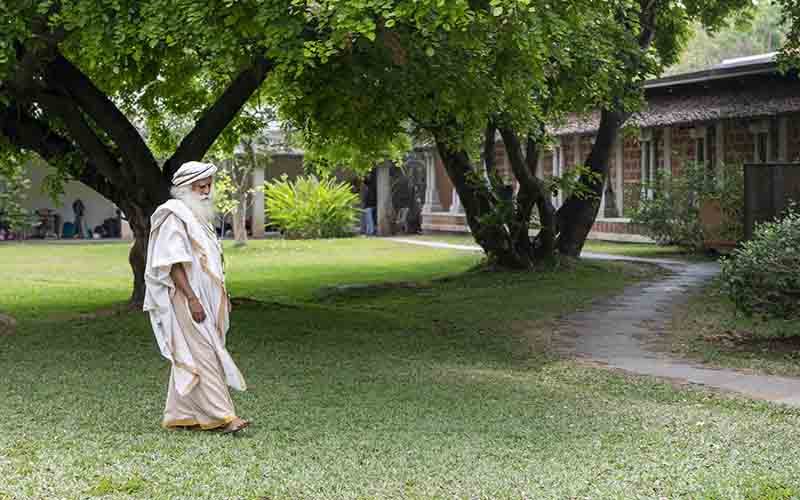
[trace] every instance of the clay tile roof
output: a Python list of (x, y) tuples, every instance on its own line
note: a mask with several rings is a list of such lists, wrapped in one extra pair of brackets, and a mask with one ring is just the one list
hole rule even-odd
[[(630, 118), (625, 125), (640, 127), (657, 127), (723, 119), (761, 117), (800, 111), (800, 86), (799, 82), (777, 76), (776, 66), (758, 60), (758, 64), (724, 64), (707, 71), (669, 77), (649, 82), (645, 85), (647, 100), (645, 107)], [(548, 130), (554, 135), (590, 134), (597, 131), (599, 124), (599, 112), (584, 114), (570, 114), (560, 123), (554, 125)], [(746, 79), (742, 78), (747, 74), (761, 73), (761, 77)]]
[[(800, 111), (800, 85), (793, 87), (787, 86), (765, 87), (726, 91), (718, 93), (706, 93), (702, 95), (663, 95), (649, 98), (645, 108), (631, 117), (625, 125), (640, 127), (654, 127), (692, 123), (722, 119), (760, 117)], [(597, 131), (599, 124), (599, 113), (595, 112), (587, 115), (570, 114), (563, 123), (552, 127), (550, 131), (555, 135), (591, 134)]]

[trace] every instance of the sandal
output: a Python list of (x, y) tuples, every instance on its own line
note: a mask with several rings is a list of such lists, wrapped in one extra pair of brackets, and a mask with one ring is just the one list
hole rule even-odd
[(222, 431), (223, 434), (235, 434), (249, 426), (250, 422), (241, 418), (237, 418), (237, 419), (229, 423)]

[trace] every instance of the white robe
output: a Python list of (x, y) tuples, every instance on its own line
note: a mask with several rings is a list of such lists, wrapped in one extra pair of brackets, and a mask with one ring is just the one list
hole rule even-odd
[[(153, 330), (161, 352), (172, 364), (170, 397), (180, 398), (189, 395), (201, 381), (201, 377), (224, 377), (225, 383), (240, 392), (246, 389), (244, 378), (224, 346), (229, 325), (230, 302), (225, 288), (221, 246), (211, 226), (201, 223), (185, 203), (172, 199), (158, 207), (152, 216), (145, 275), (146, 291), (144, 310), (149, 313)], [(206, 320), (198, 324), (187, 317), (188, 311), (179, 300), (185, 301), (170, 276), (171, 266), (182, 262), (191, 287), (199, 299), (206, 313)], [(208, 360), (195, 360), (199, 347), (206, 348), (211, 358), (217, 357), (221, 370), (204, 370)], [(202, 401), (194, 401), (193, 406), (203, 405)]]

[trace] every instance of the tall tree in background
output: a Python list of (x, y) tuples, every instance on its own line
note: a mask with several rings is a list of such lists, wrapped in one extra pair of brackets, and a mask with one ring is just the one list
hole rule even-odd
[(786, 38), (787, 24), (783, 22), (780, 4), (774, 1), (759, 1), (754, 7), (743, 12), (715, 31), (708, 30), (696, 22), (692, 28), (692, 35), (678, 62), (667, 69), (666, 73), (674, 74), (705, 69), (720, 63), (725, 59), (767, 53), (781, 50)]
[[(340, 2), (338, 14), (320, 31), (311, 21), (318, 2), (291, 0), (257, 0), (188, 2), (175, 0), (118, 0), (110, 3), (93, 0), (17, 0), (0, 4), (0, 149), (36, 153), (57, 171), (58, 178), (79, 180), (118, 205), (127, 215), (136, 239), (129, 256), (134, 275), (133, 302), (141, 302), (145, 293), (143, 277), (150, 216), (154, 209), (169, 197), (170, 178), (183, 162), (202, 159), (222, 134), (235, 134), (234, 124), (243, 106), (257, 95), (267, 77), (277, 70), (286, 74), (301, 75), (309, 53), (333, 54), (345, 47), (348, 40), (374, 28), (370, 20), (351, 16), (351, 2)], [(422, 17), (439, 3), (432, 0), (402, 0), (393, 4), (397, 16)], [(153, 152), (167, 149), (173, 117), (189, 118), (191, 126), (163, 159)]]
[[(617, 3), (576, 0), (552, 2), (522, 0), (518, 1), (454, 2), (449, 7), (465, 10), (458, 25), (441, 22), (441, 11), (423, 20), (428, 24), (442, 26), (440, 30), (398, 20), (391, 10), (374, 9), (360, 14), (374, 20), (376, 42), (353, 40), (348, 49), (335, 57), (323, 58), (300, 78), (286, 77), (280, 106), (284, 114), (302, 129), (312, 144), (318, 138), (364, 151), (379, 151), (412, 127), (419, 139), (434, 144), (463, 205), (472, 234), (493, 262), (503, 267), (530, 268), (553, 253), (555, 220), (547, 186), (535, 176), (537, 150), (545, 144), (544, 124), (569, 110), (594, 108), (622, 81), (621, 65), (611, 57), (622, 47), (633, 47), (615, 19)], [(513, 172), (521, 188), (515, 199), (497, 174), (493, 148), (498, 134), (504, 136)], [(528, 230), (535, 209), (544, 226), (539, 244), (530, 238)], [(321, 1), (319, 24), (324, 25), (335, 1)]]
[[(302, 59), (303, 11), (294, 12), (290, 2), (195, 2), (190, 10), (168, 0), (122, 0), (117, 2), (22, 0), (0, 3), (0, 17), (3, 21), (0, 44), (0, 148), (37, 153), (64, 178), (77, 179), (112, 201), (125, 212), (136, 239), (129, 256), (134, 273), (133, 301), (140, 302), (144, 294), (143, 275), (150, 213), (169, 196), (170, 177), (183, 162), (201, 159), (235, 119), (243, 105), (254, 95), (279, 60), (285, 65)], [(148, 124), (151, 139), (158, 142), (164, 116), (187, 116), (193, 125), (161, 165), (137, 125)]]
[[(465, 210), (470, 229), (491, 260), (505, 267), (530, 268), (557, 250), (563, 255), (578, 256), (596, 217), (613, 142), (621, 125), (640, 102), (642, 83), (676, 60), (695, 20), (709, 27), (721, 24), (725, 17), (748, 4), (746, 0), (696, 0), (688, 2), (661, 0), (586, 2), (575, 0), (551, 2), (529, 0), (468, 2), (462, 24), (437, 31), (404, 24), (378, 8), (366, 13), (375, 24), (375, 45), (356, 40), (337, 57), (320, 57), (317, 65), (300, 79), (287, 78), (282, 111), (316, 137), (376, 149), (411, 124), (434, 143)], [(553, 213), (549, 187), (534, 175), (539, 150), (547, 145), (546, 128), (569, 112), (583, 112), (601, 109), (600, 129), (577, 187), (557, 213)], [(493, 146), (498, 135), (502, 137), (520, 191), (512, 197), (496, 175)], [(543, 227), (535, 239), (529, 237), (530, 220), (535, 210)], [(320, 24), (324, 25), (335, 1), (320, 1)]]
[(558, 248), (560, 253), (575, 257), (579, 256), (598, 213), (600, 196), (608, 173), (611, 150), (621, 127), (633, 111), (625, 100), (632, 94), (642, 95), (643, 77), (658, 77), (666, 66), (674, 64), (690, 36), (693, 23), (699, 23), (711, 31), (723, 25), (730, 16), (752, 6), (749, 0), (637, 0), (622, 7), (636, 18), (635, 22), (625, 21), (630, 17), (620, 16), (621, 23), (632, 39), (636, 41), (638, 51), (620, 52), (615, 58), (622, 62), (629, 77), (623, 93), (610, 95), (608, 101), (610, 105), (600, 106), (600, 124), (591, 151), (585, 161), (588, 172), (581, 182), (593, 196), (570, 196), (558, 211), (557, 216), (559, 233)]
[(253, 207), (255, 194), (264, 190), (264, 186), (257, 186), (253, 184), (253, 174), (258, 169), (267, 169), (271, 161), (271, 151), (270, 146), (261, 135), (250, 135), (242, 138), (238, 146), (230, 153), (217, 157), (217, 162), (220, 169), (216, 177), (214, 187), (214, 197), (216, 206), (221, 216), (221, 235), (225, 235), (225, 226), (228, 215), (232, 218), (232, 226), (235, 245), (240, 247), (247, 245), (248, 238), (246, 227), (247, 212)]

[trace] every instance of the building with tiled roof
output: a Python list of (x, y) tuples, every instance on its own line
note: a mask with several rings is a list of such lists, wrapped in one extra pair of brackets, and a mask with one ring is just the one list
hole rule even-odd
[[(727, 60), (708, 70), (668, 76), (645, 83), (645, 104), (627, 120), (616, 144), (610, 162), (608, 179), (599, 214), (591, 236), (598, 239), (637, 241), (645, 240), (624, 216), (638, 201), (638, 196), (625, 196), (634, 188), (655, 178), (659, 170), (667, 169), (677, 176), (686, 162), (701, 162), (715, 168), (723, 164), (738, 163), (800, 162), (800, 83), (795, 73), (782, 74), (775, 61), (775, 53)], [(599, 124), (599, 113), (570, 115), (549, 129), (554, 139), (552, 147), (540, 155), (539, 176), (559, 175), (588, 156)], [(427, 194), (422, 228), (429, 231), (467, 231), (464, 213), (438, 159), (429, 169)], [(498, 165), (509, 183), (514, 183), (502, 146), (498, 143)], [(553, 202), (558, 206), (563, 200), (556, 198)]]

